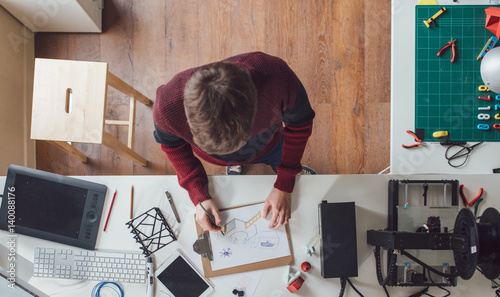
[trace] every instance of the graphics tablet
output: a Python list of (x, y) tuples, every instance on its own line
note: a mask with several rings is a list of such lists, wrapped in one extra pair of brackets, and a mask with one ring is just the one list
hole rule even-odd
[(165, 287), (170, 295), (177, 297), (203, 297), (208, 296), (209, 293), (213, 291), (212, 287), (204, 277), (196, 271), (194, 267), (176, 250), (156, 271), (155, 274), (158, 281), (160, 283)]
[(87, 249), (94, 249), (97, 237), (104, 201), (107, 189), (104, 185), (15, 165), (9, 165), (0, 211), (0, 229), (66, 244)]

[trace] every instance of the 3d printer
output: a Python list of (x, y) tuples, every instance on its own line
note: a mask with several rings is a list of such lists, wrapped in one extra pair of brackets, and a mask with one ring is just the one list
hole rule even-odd
[[(471, 278), (477, 268), (489, 279), (496, 279), (500, 274), (500, 214), (495, 208), (488, 208), (482, 214), (478, 221), (470, 209), (464, 208), (459, 211), (459, 202), (458, 197), (459, 189), (457, 180), (390, 180), (389, 185), (389, 205), (388, 228), (384, 230), (367, 230), (367, 243), (375, 247), (375, 255), (377, 267), (377, 276), (381, 286), (457, 286), (457, 276), (466, 280)], [(380, 258), (380, 247), (388, 251), (386, 277), (382, 276), (382, 266)]]

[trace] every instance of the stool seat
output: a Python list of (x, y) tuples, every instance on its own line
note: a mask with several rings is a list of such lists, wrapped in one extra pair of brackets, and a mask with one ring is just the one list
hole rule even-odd
[[(146, 167), (147, 161), (132, 149), (135, 117), (135, 100), (150, 106), (152, 101), (108, 71), (108, 63), (47, 59), (36, 58), (35, 64), (31, 136), (32, 139), (48, 141), (84, 162), (88, 159), (68, 142), (75, 142), (99, 144), (103, 144), (128, 157)], [(108, 85), (130, 96), (130, 113), (128, 121), (106, 121), (105, 113)], [(127, 146), (105, 131), (105, 124), (129, 125), (129, 140)]]

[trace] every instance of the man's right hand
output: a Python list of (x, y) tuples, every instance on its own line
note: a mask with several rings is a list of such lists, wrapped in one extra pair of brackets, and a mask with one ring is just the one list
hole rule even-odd
[(214, 226), (205, 212), (200, 205), (196, 205), (196, 212), (195, 216), (196, 218), (196, 222), (206, 231), (219, 231), (222, 229), (219, 227), (221, 220), (217, 205), (215, 203), (211, 198), (202, 202), (201, 203), (208, 213), (213, 217), (215, 222), (217, 226)]

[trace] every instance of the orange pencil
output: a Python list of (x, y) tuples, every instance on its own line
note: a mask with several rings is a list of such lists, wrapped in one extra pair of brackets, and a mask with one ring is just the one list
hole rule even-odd
[(108, 213), (107, 217), (103, 231), (105, 232), (107, 227), (108, 222), (110, 217), (111, 211), (112, 210), (115, 199), (117, 192), (117, 190), (115, 190), (112, 200)]
[(133, 219), (133, 211), (134, 195), (134, 189), (133, 184), (131, 188), (131, 193), (130, 208), (130, 219)]

